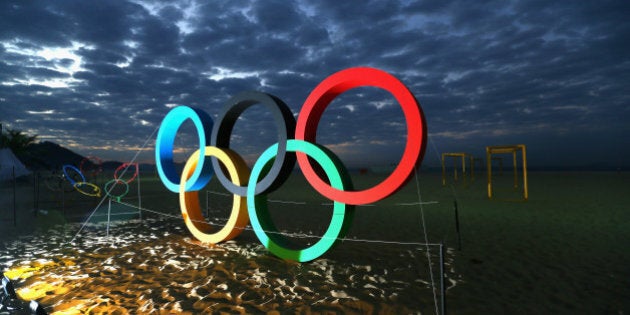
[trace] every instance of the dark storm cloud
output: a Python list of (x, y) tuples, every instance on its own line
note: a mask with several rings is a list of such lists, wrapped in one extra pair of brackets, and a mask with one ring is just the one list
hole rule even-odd
[[(0, 120), (12, 127), (39, 134), (46, 139), (69, 145), (81, 153), (125, 160), (146, 140), (172, 106), (182, 104), (200, 107), (215, 116), (225, 101), (242, 90), (260, 90), (280, 96), (297, 115), (309, 92), (329, 74), (348, 67), (364, 65), (381, 68), (400, 78), (418, 98), (427, 117), (432, 142), (439, 151), (469, 151), (479, 155), (486, 144), (527, 143), (533, 164), (561, 164), (551, 152), (561, 144), (574, 143), (590, 131), (603, 138), (596, 145), (613, 153), (619, 161), (628, 156), (629, 114), (627, 83), (630, 79), (630, 24), (626, 20), (630, 5), (623, 1), (576, 2), (522, 1), (486, 1), (473, 3), (461, 1), (375, 1), (369, 2), (329, 1), (307, 2), (263, 1), (201, 2), (182, 0), (166, 4), (156, 1), (108, 1), (2, 2), (0, 10)], [(321, 120), (317, 138), (352, 163), (390, 163), (399, 157), (405, 138), (402, 112), (387, 92), (362, 87), (341, 96), (332, 103)], [(252, 108), (238, 123), (233, 140), (250, 157), (274, 141), (275, 128), (264, 120), (265, 112)], [(576, 164), (592, 163), (591, 158), (602, 158), (589, 152), (589, 143), (576, 148)], [(436, 153), (427, 151), (428, 160), (436, 160)], [(369, 151), (361, 158), (355, 151)], [(194, 135), (182, 135), (182, 139), (194, 139)], [(142, 159), (151, 160), (149, 150)]]

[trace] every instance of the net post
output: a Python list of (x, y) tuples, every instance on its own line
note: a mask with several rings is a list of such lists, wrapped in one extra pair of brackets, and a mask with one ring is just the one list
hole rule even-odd
[(458, 242), (458, 250), (460, 251), (462, 250), (462, 246), (460, 230), (459, 218), (458, 209), (458, 204), (456, 199), (453, 200), (454, 205), (455, 223), (456, 230)]

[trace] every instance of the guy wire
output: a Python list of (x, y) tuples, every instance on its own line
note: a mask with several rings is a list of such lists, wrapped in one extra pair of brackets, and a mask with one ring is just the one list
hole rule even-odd
[[(88, 217), (84, 222), (77, 233), (75, 235), (70, 242), (74, 242), (76, 238), (82, 231), (86, 225), (99, 208), (103, 203), (105, 199), (109, 198), (110, 192), (115, 188), (119, 181), (114, 181), (114, 183), (102, 198)], [(122, 177), (131, 165), (136, 160), (138, 156), (147, 145), (159, 128), (161, 126), (158, 124), (151, 134), (147, 138), (141, 147), (137, 151), (131, 160), (123, 170), (122, 174), (120, 176)]]

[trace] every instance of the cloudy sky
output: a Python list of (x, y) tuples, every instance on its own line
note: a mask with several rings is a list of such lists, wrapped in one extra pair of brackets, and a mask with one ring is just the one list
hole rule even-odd
[[(407, 85), (420, 102), (428, 120), (429, 140), (425, 163), (436, 165), (438, 153), (466, 151), (480, 156), (488, 145), (526, 143), (530, 165), (578, 165), (605, 163), (616, 166), (630, 166), (630, 1), (317, 1), (138, 1), (0, 1), (0, 120), (6, 128), (20, 129), (70, 148), (83, 155), (96, 155), (106, 159), (129, 160), (148, 139), (148, 147), (140, 155), (140, 161), (153, 161), (154, 132), (166, 113), (177, 104), (200, 107), (214, 117), (227, 99), (241, 91), (258, 90), (277, 95), (289, 105), (296, 116), (309, 92), (328, 75), (351, 66), (372, 66), (391, 73)], [(346, 93), (331, 103), (319, 125), (318, 142), (334, 149), (348, 165), (382, 165), (398, 161), (406, 138), (402, 112), (389, 93), (375, 88), (361, 88)], [(233, 146), (250, 161), (275, 139), (275, 127), (265, 111), (256, 107), (247, 110), (234, 128)], [(184, 154), (196, 146), (197, 139), (190, 126), (184, 124), (177, 141)]]

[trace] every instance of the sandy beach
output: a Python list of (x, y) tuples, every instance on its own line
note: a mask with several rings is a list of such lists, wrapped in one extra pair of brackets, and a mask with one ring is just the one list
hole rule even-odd
[[(38, 300), (53, 314), (112, 314), (133, 312), (150, 314), (246, 313), (274, 313), (435, 314), (439, 295), (438, 251), (431, 247), (432, 285), (426, 248), (420, 245), (424, 239), (417, 192), (417, 187), (411, 183), (395, 196), (371, 206), (357, 208), (347, 238), (322, 257), (309, 263), (283, 261), (270, 254), (259, 242), (252, 231), (245, 231), (235, 240), (213, 246), (199, 243), (191, 236), (173, 208), (178, 205), (151, 196), (159, 193), (160, 187), (145, 179), (143, 203), (147, 209), (170, 209), (169, 216), (144, 211), (144, 220), (123, 221), (111, 227), (108, 237), (104, 223), (90, 223), (71, 243), (82, 223), (63, 222), (64, 218), (52, 210), (34, 220), (31, 229), (15, 230), (14, 236), (0, 242), (0, 267), (11, 276), (21, 296)], [(447, 312), (451, 314), (544, 313), (564, 314), (623, 313), (629, 309), (630, 293), (627, 284), (630, 271), (626, 263), (630, 258), (625, 248), (630, 244), (628, 198), (624, 193), (629, 179), (627, 173), (534, 173), (531, 177), (530, 200), (524, 202), (486, 199), (483, 180), (441, 187), (439, 175), (431, 174), (420, 177), (419, 185), (429, 241), (446, 243)], [(329, 218), (330, 206), (297, 180), (269, 198), (277, 201), (300, 200), (305, 202), (297, 206), (279, 202), (269, 204), (275, 221), (288, 234), (310, 234), (312, 238), (294, 238), (295, 243), (305, 245), (314, 240)], [(215, 187), (207, 187), (211, 221), (219, 226), (229, 210), (229, 197), (214, 192)], [(462, 246), (459, 251), (455, 232), (453, 204), (454, 197), (458, 200)], [(499, 191), (506, 199), (519, 195), (510, 189)], [(138, 204), (131, 196), (129, 205)]]

